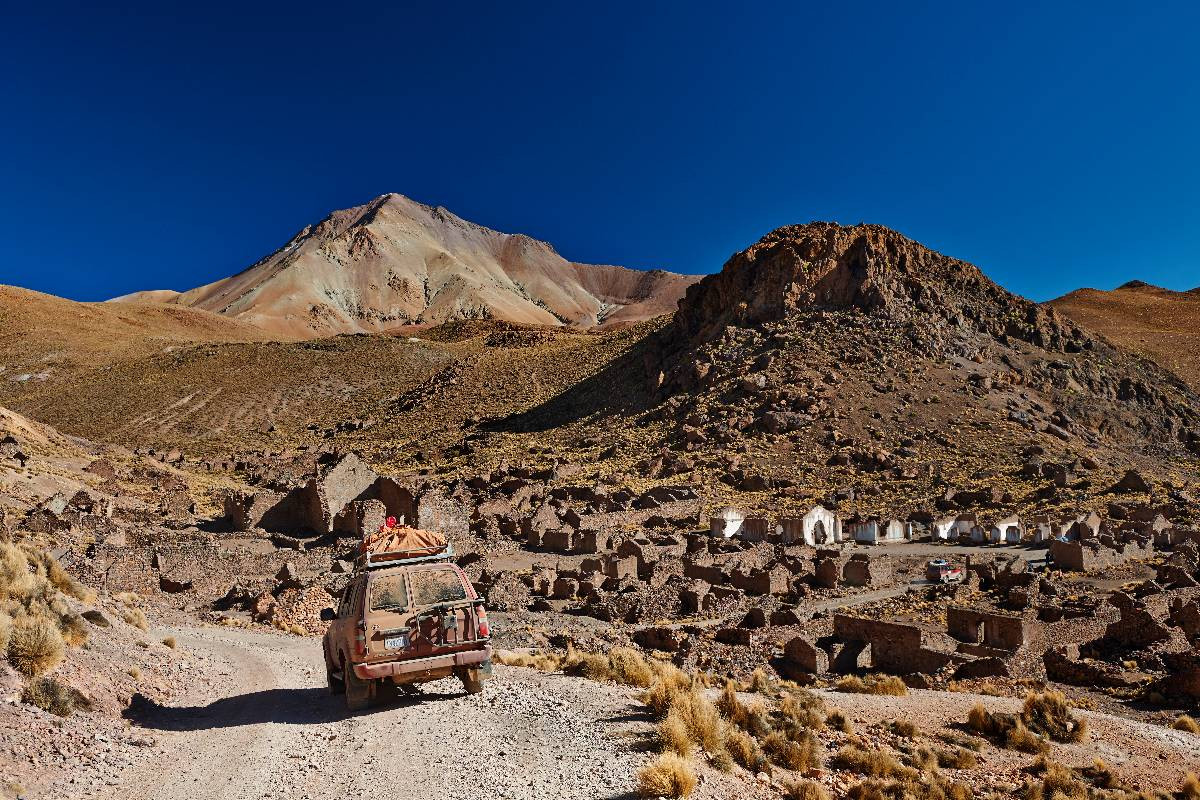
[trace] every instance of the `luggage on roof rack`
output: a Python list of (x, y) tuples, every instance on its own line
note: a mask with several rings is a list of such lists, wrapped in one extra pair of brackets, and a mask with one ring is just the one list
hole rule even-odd
[(410, 527), (397, 523), (394, 517), (389, 517), (376, 533), (365, 536), (360, 546), (358, 565), (365, 568), (381, 567), (401, 563), (409, 563), (452, 559), (454, 555), (453, 548), (442, 533)]

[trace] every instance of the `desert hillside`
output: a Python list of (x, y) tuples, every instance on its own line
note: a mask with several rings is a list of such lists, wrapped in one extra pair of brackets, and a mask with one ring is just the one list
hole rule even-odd
[(1178, 292), (1137, 281), (1132, 281), (1114, 290), (1078, 289), (1048, 304), (1082, 325), (1105, 336), (1113, 342), (1156, 361), (1188, 381), (1193, 388), (1200, 388), (1200, 289)]
[(426, 206), (401, 195), (387, 193), (361, 206), (334, 212), (318, 223), (304, 228), (286, 245), (237, 275), (176, 295), (158, 290), (123, 298), (162, 301), (211, 311), (268, 329), (278, 336), (303, 338), (385, 330), (463, 319), (492, 319), (529, 324), (587, 328), (639, 321), (673, 311), (684, 290), (698, 278), (656, 270), (645, 272), (618, 267), (578, 264), (567, 261), (548, 244), (523, 235), (502, 233), (465, 221), (445, 209)]
[(139, 358), (200, 342), (262, 341), (272, 338), (270, 334), (252, 325), (198, 309), (138, 302), (81, 303), (16, 287), (0, 285), (0, 377), (6, 385), (36, 384), (46, 380), (64, 380), (82, 371), (104, 368), (116, 362)]

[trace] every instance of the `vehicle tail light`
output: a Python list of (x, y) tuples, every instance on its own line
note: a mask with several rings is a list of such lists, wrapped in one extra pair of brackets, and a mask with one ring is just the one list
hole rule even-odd
[(366, 654), (366, 641), (365, 622), (360, 621), (356, 627), (355, 640), (355, 646), (357, 655), (361, 657)]
[(480, 605), (476, 610), (477, 629), (479, 638), (490, 638), (490, 628), (485, 609)]

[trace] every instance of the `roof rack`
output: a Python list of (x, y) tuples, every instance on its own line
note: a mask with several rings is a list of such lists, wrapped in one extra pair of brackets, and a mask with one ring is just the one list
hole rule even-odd
[[(360, 555), (356, 563), (359, 568), (368, 569), (373, 569), (391, 566), (443, 561), (450, 561), (456, 556), (452, 544), (447, 542), (446, 547), (437, 553), (428, 553), (428, 547), (424, 547), (407, 550), (393, 550), (374, 553), (370, 552)], [(407, 555), (412, 553), (423, 553), (423, 555)]]

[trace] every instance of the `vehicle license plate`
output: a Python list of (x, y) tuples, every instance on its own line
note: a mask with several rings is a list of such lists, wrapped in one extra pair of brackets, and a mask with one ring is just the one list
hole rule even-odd
[(408, 635), (401, 635), (401, 636), (386, 638), (385, 641), (385, 648), (390, 650), (403, 649), (408, 647)]

